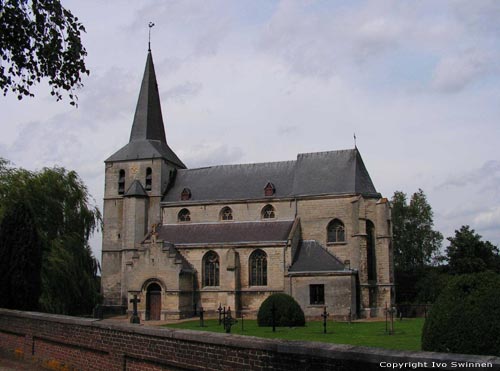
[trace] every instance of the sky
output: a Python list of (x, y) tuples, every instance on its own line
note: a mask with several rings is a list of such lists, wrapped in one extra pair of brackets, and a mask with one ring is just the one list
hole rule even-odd
[[(433, 209), (435, 227), (447, 238), (463, 225), (469, 225), (494, 245), (500, 244), (500, 2), (495, 0), (417, 1), (384, 0), (372, 1), (277, 1), (263, 0), (217, 1), (132, 1), (62, 0), (63, 5), (72, 11), (87, 28), (82, 40), (88, 53), (86, 63), (91, 75), (83, 79), (84, 87), (78, 91), (78, 108), (71, 107), (68, 98), (56, 103), (46, 82), (34, 89), (36, 97), (19, 100), (12, 93), (0, 98), (0, 155), (19, 167), (35, 170), (59, 165), (78, 172), (101, 210), (104, 185), (104, 160), (128, 142), (147, 54), (149, 21), (153, 22), (151, 45), (159, 88), (168, 144), (189, 168), (212, 165), (292, 160), (300, 153), (354, 148), (354, 138), (377, 190), (389, 199), (397, 190), (411, 195), (421, 187)], [(90, 241), (97, 258), (101, 256), (101, 236), (99, 232)]]

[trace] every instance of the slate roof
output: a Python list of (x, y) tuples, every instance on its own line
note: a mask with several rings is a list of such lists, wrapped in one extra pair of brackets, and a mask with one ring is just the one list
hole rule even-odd
[(249, 164), (215, 166), (195, 169), (182, 169), (177, 171), (174, 185), (163, 198), (163, 202), (179, 202), (183, 188), (189, 188), (191, 192), (191, 202), (200, 201), (232, 200), (247, 199), (264, 199), (264, 187), (269, 181), (275, 185), (276, 193), (272, 196), (276, 198), (315, 195), (360, 194), (373, 197), (380, 197), (375, 188), (368, 173), (357, 148), (356, 149), (300, 154), (295, 161), (276, 162)]
[(314, 240), (305, 240), (300, 243), (294, 262), (288, 272), (311, 272), (334, 271), (344, 271), (345, 267), (343, 263), (333, 255), (328, 252), (321, 244)]
[(110, 162), (140, 159), (163, 158), (184, 169), (186, 167), (170, 148), (167, 143), (166, 139), (159, 95), (154, 66), (151, 51), (149, 51), (135, 113), (129, 143), (108, 158), (105, 162)]
[(146, 197), (148, 196), (146, 192), (139, 181), (138, 180), (134, 180), (124, 195), (125, 197), (129, 197), (133, 196), (138, 197)]
[(283, 242), (287, 241), (294, 221), (277, 221), (267, 222), (259, 221), (257, 222), (231, 222), (209, 223), (190, 223), (170, 225), (162, 225), (158, 231), (158, 238), (176, 245), (181, 244), (221, 243), (261, 242)]

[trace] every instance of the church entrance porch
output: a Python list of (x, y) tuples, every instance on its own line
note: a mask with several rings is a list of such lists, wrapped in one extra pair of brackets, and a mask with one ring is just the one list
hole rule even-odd
[(152, 283), (147, 287), (146, 302), (146, 320), (161, 320), (161, 287), (156, 283)]

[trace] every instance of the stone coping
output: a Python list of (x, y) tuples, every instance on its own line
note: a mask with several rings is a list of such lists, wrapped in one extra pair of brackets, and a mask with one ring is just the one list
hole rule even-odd
[[(33, 320), (63, 323), (71, 325), (88, 326), (102, 329), (148, 336), (175, 339), (190, 342), (218, 345), (226, 347), (251, 349), (279, 353), (290, 354), (341, 360), (353, 360), (377, 364), (381, 362), (402, 363), (409, 362), (414, 363), (418, 362), (432, 364), (432, 362), (445, 363), (449, 365), (454, 362), (491, 363), (491, 369), (500, 369), (500, 357), (419, 351), (403, 351), (369, 347), (308, 341), (302, 341), (275, 339), (268, 339), (249, 336), (201, 331), (176, 329), (113, 322), (104, 320), (34, 312), (27, 312), (0, 308), (0, 316), (18, 317)], [(457, 367), (444, 367), (443, 369), (456, 369)]]

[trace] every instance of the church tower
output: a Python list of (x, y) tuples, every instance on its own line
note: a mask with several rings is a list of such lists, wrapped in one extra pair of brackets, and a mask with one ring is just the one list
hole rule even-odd
[(160, 205), (161, 199), (178, 169), (187, 168), (167, 144), (155, 71), (151, 51), (149, 50), (132, 127), (129, 143), (105, 160), (105, 184), (103, 217), (104, 223), (102, 253), (102, 292), (104, 296), (104, 305), (113, 306), (127, 306), (127, 262), (133, 258), (133, 251), (144, 238), (149, 226), (161, 222)]

